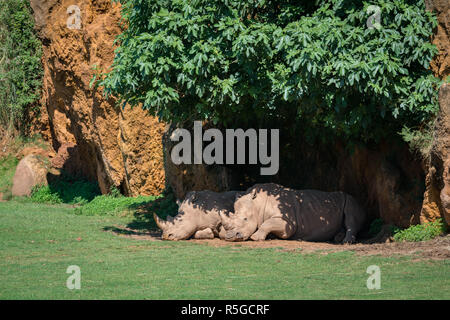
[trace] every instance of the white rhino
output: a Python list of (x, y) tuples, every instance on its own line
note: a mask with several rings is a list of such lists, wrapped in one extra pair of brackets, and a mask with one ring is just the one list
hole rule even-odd
[(221, 193), (210, 191), (190, 191), (179, 206), (178, 213), (175, 217), (168, 216), (167, 221), (160, 218), (155, 214), (153, 216), (158, 227), (163, 231), (162, 235), (162, 239), (167, 240), (185, 240), (192, 236), (196, 239), (211, 239), (216, 236), (223, 239), (225, 236), (225, 231), (222, 226), (219, 212), (226, 216), (232, 212), (235, 198), (238, 193), (237, 191), (230, 191)]
[(271, 183), (266, 184), (258, 184), (247, 190), (245, 194), (236, 199), (234, 206), (234, 214), (229, 215), (221, 214), (222, 224), (226, 230), (225, 241), (243, 241), (249, 238), (256, 241), (266, 239), (268, 234), (272, 234), (282, 239), (296, 239), (308, 241), (328, 241), (342, 234), (344, 243), (353, 243), (362, 227), (366, 217), (365, 211), (361, 208), (353, 197), (342, 192), (325, 192), (314, 190), (294, 190)]

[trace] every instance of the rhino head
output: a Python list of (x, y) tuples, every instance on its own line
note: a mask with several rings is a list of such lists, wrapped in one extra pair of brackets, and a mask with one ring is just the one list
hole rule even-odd
[[(182, 203), (177, 202), (179, 205), (178, 213), (176, 217), (168, 216), (166, 221), (159, 217), (154, 213), (153, 216), (155, 221), (157, 225), (162, 231), (162, 240), (185, 240), (192, 236), (197, 230), (197, 222), (195, 218), (195, 210), (199, 210), (194, 207), (196, 199), (195, 193), (191, 193)], [(188, 218), (193, 215), (193, 219)]]
[(227, 215), (222, 212), (219, 213), (223, 226), (226, 231), (225, 238), (226, 241), (245, 241), (255, 232), (258, 226), (258, 218), (257, 203), (259, 200), (257, 196), (257, 190), (253, 189), (252, 191), (241, 196), (237, 195), (234, 205), (234, 214), (229, 214)]

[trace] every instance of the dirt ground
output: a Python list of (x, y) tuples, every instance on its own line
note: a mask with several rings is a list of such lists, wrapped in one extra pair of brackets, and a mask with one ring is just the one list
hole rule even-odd
[[(289, 240), (271, 239), (263, 241), (228, 242), (217, 238), (213, 239), (198, 240), (194, 239), (185, 241), (217, 247), (222, 247), (226, 246), (248, 248), (275, 248), (292, 252), (305, 253), (319, 252), (321, 254), (325, 254), (342, 251), (352, 251), (359, 255), (379, 255), (383, 256), (406, 255), (413, 256), (418, 259), (430, 259), (437, 260), (450, 259), (450, 235), (436, 238), (432, 240), (419, 242), (393, 242), (392, 238), (381, 235), (355, 244), (347, 245), (337, 244), (329, 242), (310, 242), (294, 240)], [(121, 226), (118, 226), (105, 231), (111, 231), (116, 234), (123, 236), (141, 240), (162, 241), (160, 231), (139, 231)]]

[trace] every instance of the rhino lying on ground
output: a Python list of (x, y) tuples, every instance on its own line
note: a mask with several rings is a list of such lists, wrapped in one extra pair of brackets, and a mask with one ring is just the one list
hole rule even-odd
[(222, 223), (226, 231), (225, 240), (230, 241), (243, 241), (249, 238), (256, 241), (265, 239), (269, 233), (283, 239), (296, 239), (308, 241), (326, 241), (333, 240), (341, 242), (343, 236), (343, 243), (353, 243), (365, 220), (365, 213), (353, 197), (342, 192), (325, 192), (314, 190), (294, 190), (270, 183), (268, 184), (258, 184), (247, 190), (245, 194), (236, 200), (234, 206), (234, 214), (228, 215), (221, 215)]
[(179, 205), (178, 214), (174, 217), (169, 216), (166, 222), (155, 214), (153, 216), (158, 227), (163, 231), (162, 235), (162, 239), (167, 240), (185, 240), (192, 236), (196, 239), (211, 239), (217, 236), (224, 240), (225, 235), (225, 231), (222, 226), (219, 211), (226, 217), (233, 210), (234, 202), (238, 191), (232, 191), (220, 193), (211, 191), (190, 191), (186, 196), (183, 202)]

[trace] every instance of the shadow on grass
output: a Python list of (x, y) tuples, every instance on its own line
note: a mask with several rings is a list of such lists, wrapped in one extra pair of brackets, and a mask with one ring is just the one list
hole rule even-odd
[(126, 235), (143, 235), (159, 237), (162, 234), (153, 218), (153, 213), (156, 213), (159, 217), (165, 218), (168, 216), (174, 216), (177, 214), (178, 208), (173, 194), (169, 192), (165, 192), (160, 198), (146, 202), (133, 204), (129, 205), (127, 209), (134, 212), (133, 215), (133, 220), (127, 224), (123, 229), (115, 226), (108, 226), (103, 228), (104, 231), (111, 231), (117, 234)]
[(108, 226), (103, 228), (103, 231), (109, 231), (119, 235), (134, 236), (140, 236), (140, 237), (144, 236), (157, 237), (161, 237), (162, 232), (160, 230), (140, 231), (134, 230), (130, 228), (124, 227), (126, 228), (121, 228), (112, 226)]

